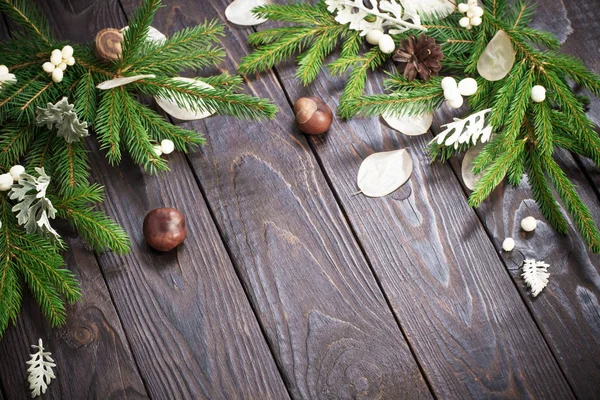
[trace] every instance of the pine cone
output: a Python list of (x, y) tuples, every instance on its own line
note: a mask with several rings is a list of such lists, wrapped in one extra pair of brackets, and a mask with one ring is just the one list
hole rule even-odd
[(434, 39), (429, 37), (422, 33), (418, 38), (414, 36), (404, 39), (401, 46), (394, 55), (393, 59), (397, 64), (398, 68), (404, 73), (404, 77), (409, 81), (414, 80), (417, 76), (424, 81), (428, 81), (433, 76), (438, 76), (442, 66), (441, 61), (444, 57), (440, 46), (436, 43)]

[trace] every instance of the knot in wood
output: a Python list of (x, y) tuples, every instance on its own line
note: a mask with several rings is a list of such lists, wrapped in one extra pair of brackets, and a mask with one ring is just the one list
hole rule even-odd
[(122, 54), (122, 43), (124, 38), (122, 33), (120, 30), (112, 28), (106, 28), (97, 33), (95, 40), (95, 51), (96, 55), (100, 60), (107, 61), (116, 61), (120, 59)]

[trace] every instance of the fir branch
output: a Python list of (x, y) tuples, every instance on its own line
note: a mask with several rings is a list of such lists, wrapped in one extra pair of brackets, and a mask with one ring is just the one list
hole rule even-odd
[(33, 2), (26, 0), (0, 0), (0, 12), (4, 12), (15, 22), (25, 29), (29, 33), (42, 40), (47, 47), (52, 47), (55, 41), (50, 34), (49, 26), (46, 20), (39, 11), (37, 7)]
[(107, 155), (110, 163), (114, 165), (118, 163), (121, 158), (120, 141), (120, 129), (122, 122), (122, 105), (124, 101), (122, 91), (117, 89), (111, 89), (102, 94), (95, 122), (96, 131), (100, 145), (100, 149), (108, 151)]
[(483, 175), (476, 185), (472, 193), (469, 198), (469, 204), (473, 207), (478, 207), (500, 183), (513, 163), (520, 158), (525, 148), (526, 140), (521, 140), (507, 148), (505, 152), (496, 159), (491, 166), (484, 171)]
[(146, 38), (148, 34), (150, 26), (156, 13), (161, 5), (161, 0), (143, 0), (142, 3), (130, 20), (129, 27), (124, 33), (124, 40), (121, 60), (118, 63), (118, 72), (125, 70), (135, 63), (140, 53), (143, 49), (147, 42)]
[(545, 177), (543, 169), (544, 156), (532, 147), (526, 153), (526, 170), (528, 175), (528, 179), (533, 196), (541, 211), (544, 216), (553, 227), (561, 234), (567, 234), (569, 229), (568, 224), (562, 213), (560, 206), (554, 197), (552, 190)]
[(600, 252), (600, 233), (589, 210), (577, 193), (574, 186), (568, 179), (566, 175), (560, 168), (551, 156), (547, 156), (543, 158), (544, 165), (548, 176), (567, 209), (573, 218), (582, 236), (590, 248), (596, 253)]

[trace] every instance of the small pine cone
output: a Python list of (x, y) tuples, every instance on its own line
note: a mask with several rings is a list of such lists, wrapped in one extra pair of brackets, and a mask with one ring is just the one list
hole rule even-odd
[(403, 71), (404, 77), (409, 81), (414, 80), (417, 76), (424, 81), (428, 81), (433, 76), (438, 76), (442, 66), (441, 61), (444, 56), (440, 46), (436, 43), (434, 39), (429, 37), (422, 33), (418, 38), (412, 36), (403, 40), (400, 48), (398, 48), (393, 57), (400, 71)]

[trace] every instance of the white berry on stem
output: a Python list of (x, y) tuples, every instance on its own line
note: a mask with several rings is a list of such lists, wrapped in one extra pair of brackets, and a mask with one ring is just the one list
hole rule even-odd
[(378, 45), (380, 40), (384, 33), (381, 30), (377, 29), (373, 29), (367, 33), (366, 38), (367, 42), (371, 44), (372, 45)]
[(531, 92), (531, 99), (535, 102), (539, 103), (544, 101), (546, 97), (546, 90), (543, 86), (539, 85), (537, 85), (532, 87)]
[(471, 25), (476, 26), (477, 26), (481, 25), (482, 21), (481, 17), (472, 17), (470, 20)]
[(443, 78), (441, 82), (441, 86), (444, 91), (449, 90), (455, 89), (458, 87), (455, 78), (448, 76)]
[(390, 35), (386, 34), (383, 34), (380, 39), (378, 43), (378, 45), (381, 51), (385, 54), (390, 54), (394, 52), (395, 48), (395, 44), (393, 39)]
[(0, 65), (0, 76), (3, 75), (7, 75), (9, 72), (9, 68), (4, 65)]
[(72, 66), (76, 63), (75, 58), (71, 57), (64, 60), (64, 61), (68, 66)]
[(462, 13), (466, 13), (469, 9), (469, 5), (465, 3), (462, 3), (458, 4), (458, 11)]
[(449, 107), (456, 109), (460, 108), (463, 105), (464, 101), (463, 97), (461, 96), (455, 99), (447, 100), (447, 103)]
[(15, 182), (19, 180), (21, 176), (25, 171), (25, 169), (23, 166), (19, 165), (15, 165), (9, 170), (9, 174), (10, 174), (12, 178)]
[(60, 83), (63, 79), (64, 75), (62, 70), (60, 68), (56, 68), (53, 72), (52, 70), (52, 80), (56, 83)]
[(466, 17), (464, 17), (459, 20), (459, 24), (461, 27), (468, 28), (470, 24), (470, 18)]
[(478, 85), (476, 80), (472, 78), (463, 78), (458, 84), (458, 89), (461, 95), (464, 96), (470, 96), (476, 93), (478, 88)]
[(67, 68), (67, 64), (63, 62), (61, 63), (56, 67), (62, 70), (64, 72)]
[(171, 140), (165, 139), (161, 141), (161, 143), (160, 147), (162, 154), (163, 154), (167, 155), (173, 152), (175, 148), (175, 147), (174, 143)]
[(65, 59), (71, 58), (72, 57), (74, 53), (74, 48), (68, 45), (66, 46), (64, 46), (61, 52), (62, 57)]
[(537, 220), (533, 217), (530, 216), (525, 218), (521, 221), (521, 228), (526, 232), (531, 232), (535, 230), (537, 226)]
[(153, 148), (153, 150), (156, 155), (156, 156), (160, 157), (162, 154), (161, 146), (159, 145), (154, 145)]
[(55, 65), (59, 65), (62, 62), (63, 58), (61, 51), (57, 49), (56, 49), (52, 51), (50, 59), (50, 62)]
[(449, 101), (453, 100), (457, 100), (462, 97), (462, 96), (458, 87), (448, 87), (450, 88), (444, 90), (444, 95), (445, 99)]
[(48, 73), (52, 73), (56, 67), (53, 63), (49, 62), (45, 62), (42, 66), (43, 70)]
[(503, 250), (509, 252), (513, 250), (515, 246), (515, 242), (513, 238), (506, 238), (503, 242), (502, 246)]
[(12, 186), (14, 181), (12, 176), (8, 173), (7, 173), (0, 175), (0, 191), (6, 191), (10, 190)]

